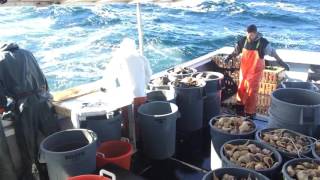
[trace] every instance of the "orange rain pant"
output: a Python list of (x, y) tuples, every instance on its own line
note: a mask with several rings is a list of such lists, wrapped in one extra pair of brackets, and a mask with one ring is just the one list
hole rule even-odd
[(243, 47), (242, 53), (242, 57), (240, 63), (241, 63), (240, 68), (239, 83), (237, 95), (237, 100), (241, 102), (244, 106), (244, 111), (248, 114), (252, 114), (256, 113), (256, 107), (258, 98), (258, 94), (259, 86), (263, 73), (263, 72), (265, 65), (265, 61), (259, 57), (259, 54), (257, 50), (248, 50), (244, 48)]

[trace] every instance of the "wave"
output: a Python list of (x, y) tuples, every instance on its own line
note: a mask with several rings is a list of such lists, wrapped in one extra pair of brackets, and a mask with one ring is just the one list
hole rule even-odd
[(301, 6), (298, 6), (294, 4), (281, 2), (250, 2), (248, 5), (248, 6), (253, 7), (265, 7), (272, 8), (289, 12), (300, 13), (304, 13), (308, 12), (309, 13), (316, 12), (316, 10)]
[[(224, 46), (233, 46), (239, 36), (245, 34), (245, 28), (248, 24), (255, 23), (270, 42), (277, 48), (290, 48), (320, 51), (320, 47), (318, 35), (320, 31), (319, 20), (320, 11), (315, 8), (319, 5), (308, 2), (301, 3), (297, 0), (279, 2), (258, 0), (251, 1), (247, 0), (228, 1), (224, 0), (186, 0), (181, 2), (166, 4), (145, 4), (141, 5), (145, 47), (145, 55), (150, 60), (153, 71), (158, 72), (172, 66), (195, 58)], [(111, 53), (126, 36), (137, 40), (135, 4), (113, 4), (111, 5), (83, 6), (52, 6), (41, 8), (30, 7), (8, 8), (0, 8), (0, 42), (7, 41), (15, 41), (22, 47), (30, 50), (34, 53), (47, 77), (51, 90), (58, 90), (99, 79), (111, 57)]]
[(168, 8), (181, 10), (195, 12), (201, 13), (214, 12), (219, 11), (222, 6), (231, 5), (236, 3), (236, 1), (234, 0), (199, 0), (195, 1), (187, 0), (183, 0), (181, 1), (166, 3), (155, 3), (158, 5), (163, 8)]

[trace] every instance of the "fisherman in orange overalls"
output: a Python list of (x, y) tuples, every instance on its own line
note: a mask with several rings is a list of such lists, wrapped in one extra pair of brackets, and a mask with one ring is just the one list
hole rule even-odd
[(256, 110), (257, 100), (258, 96), (259, 84), (262, 77), (265, 66), (264, 56), (267, 55), (274, 57), (279, 65), (283, 67), (287, 70), (289, 70), (289, 66), (279, 57), (275, 50), (266, 39), (262, 37), (262, 34), (257, 31), (257, 27), (253, 24), (247, 27), (247, 36), (241, 38), (237, 43), (234, 50), (225, 60), (226, 64), (234, 57), (235, 57), (242, 53), (240, 64), (240, 69), (239, 82), (237, 96), (237, 101), (244, 105), (244, 111), (246, 116), (254, 117)]

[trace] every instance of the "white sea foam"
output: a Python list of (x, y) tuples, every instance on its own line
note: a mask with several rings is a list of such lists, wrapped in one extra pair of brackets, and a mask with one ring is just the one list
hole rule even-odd
[[(203, 9), (202, 3), (206, 2), (208, 0), (184, 0), (180, 1), (167, 3), (158, 3), (159, 6), (166, 8), (170, 8), (184, 10), (192, 11), (197, 12), (207, 12), (208, 10), (209, 9)], [(215, 9), (213, 6), (210, 10), (211, 11), (215, 11)]]
[(285, 11), (299, 13), (314, 12), (315, 10), (301, 6), (301, 7), (298, 6), (290, 3), (276, 2), (252, 2), (247, 5), (250, 7), (270, 7), (278, 9)]
[(0, 30), (1, 38), (3, 38), (17, 35), (22, 34), (34, 34), (45, 33), (45, 32), (50, 30), (51, 25), (54, 24), (54, 20), (53, 20), (50, 18), (33, 18), (31, 19), (24, 19), (18, 22), (17, 21), (13, 21), (2, 23), (0, 23)]

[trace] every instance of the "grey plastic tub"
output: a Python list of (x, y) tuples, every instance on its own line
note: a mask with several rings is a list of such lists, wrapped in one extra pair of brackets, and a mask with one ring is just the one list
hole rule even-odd
[[(292, 166), (293, 166), (299, 163), (308, 162), (314, 162), (318, 164), (320, 164), (320, 160), (313, 159), (309, 158), (299, 158), (297, 159), (293, 159), (285, 163), (282, 168), (283, 179), (286, 180), (296, 180), (296, 178), (292, 178), (288, 173), (287, 171), (287, 167), (291, 165)], [(308, 179), (307, 177), (306, 179)]]
[(154, 101), (141, 105), (138, 109), (138, 117), (139, 117), (138, 121), (141, 132), (143, 148), (144, 153), (148, 156), (153, 159), (165, 159), (171, 157), (175, 152), (176, 125), (176, 121), (178, 116), (178, 108), (175, 104), (167, 102), (159, 101)]
[(293, 82), (287, 81), (289, 82), (281, 82), (281, 84), (280, 88), (296, 88), (309, 90), (314, 91), (319, 91), (319, 88), (317, 86), (310, 82)]
[(173, 90), (153, 90), (155, 91), (151, 91), (147, 92), (147, 102), (158, 101), (164, 101), (168, 102), (175, 103), (175, 94)]
[(225, 174), (231, 175), (236, 177), (238, 179), (245, 178), (246, 180), (249, 176), (251, 179), (258, 180), (270, 180), (267, 177), (253, 170), (237, 167), (239, 168), (221, 168), (211, 171), (205, 175), (202, 179), (203, 180), (213, 180), (214, 175), (220, 179), (222, 179), (222, 176)]
[[(285, 162), (294, 158), (298, 158), (298, 155), (296, 154), (290, 153), (274, 147), (268, 143), (263, 140), (262, 141), (261, 135), (262, 133), (271, 131), (279, 128), (264, 128), (266, 129), (261, 129), (256, 132), (256, 139), (260, 142), (266, 145), (267, 146), (274, 148), (280, 153), (283, 159), (283, 162)], [(308, 150), (300, 155), (304, 156), (310, 156), (311, 154), (311, 146), (310, 146), (309, 150)], [(293, 133), (298, 135), (302, 135), (297, 132), (291, 131)], [(308, 139), (311, 145), (312, 143), (313, 142), (309, 139)]]
[(219, 118), (222, 117), (233, 117), (233, 115), (220, 115), (222, 116), (217, 116), (211, 119), (209, 123), (210, 128), (210, 132), (212, 144), (216, 152), (219, 153), (221, 148), (225, 142), (236, 139), (250, 139), (254, 140), (257, 129), (255, 123), (251, 120), (247, 120), (253, 123), (254, 127), (254, 129), (249, 132), (244, 133), (240, 134), (233, 134), (225, 132), (215, 127), (214, 126), (214, 125)]
[(121, 136), (121, 121), (122, 115), (118, 112), (114, 112), (114, 116), (109, 118), (108, 119), (105, 115), (103, 118), (87, 119), (84, 124), (86, 124), (80, 128), (85, 128), (89, 129), (93, 131), (97, 134), (98, 138), (99, 141), (102, 142), (113, 140), (120, 140)]
[(85, 174), (90, 174), (96, 170), (96, 157), (97, 135), (93, 131), (85, 129), (68, 129), (70, 130), (61, 131), (53, 134), (49, 136), (42, 141), (40, 145), (40, 157), (39, 162), (48, 164), (47, 165), (50, 180), (65, 180), (69, 177)]
[[(303, 89), (293, 88), (286, 88), (282, 89), (275, 90), (271, 95), (271, 105), (269, 111), (270, 115), (274, 118), (269, 119), (272, 121), (275, 121), (279, 123), (290, 124), (293, 126), (302, 127), (299, 125), (307, 125), (311, 127), (313, 126), (316, 127), (316, 130), (312, 132), (317, 132), (320, 128), (320, 94), (318, 93)], [(314, 134), (312, 133), (307, 135), (313, 136)]]
[(181, 117), (177, 120), (177, 131), (182, 132), (182, 133), (195, 131), (202, 128), (203, 126), (203, 109), (205, 94), (204, 88), (205, 86), (205, 82), (203, 81), (201, 86), (199, 87), (186, 87), (188, 88), (180, 87), (175, 87), (174, 85), (176, 99), (176, 103), (179, 108), (179, 112), (181, 113)]
[(235, 139), (237, 140), (232, 140), (227, 142), (221, 147), (220, 152), (220, 156), (222, 160), (222, 163), (223, 167), (241, 167), (236, 164), (232, 162), (225, 156), (223, 147), (224, 147), (225, 144), (233, 144), (235, 145), (244, 144), (248, 141), (253, 144), (260, 148), (264, 148), (269, 150), (273, 152), (273, 156), (277, 163), (279, 164), (276, 164), (272, 167), (268, 169), (258, 170), (256, 171), (272, 179), (278, 179), (280, 175), (279, 172), (281, 170), (282, 158), (279, 152), (275, 149), (260, 142), (254, 140), (240, 139)]

